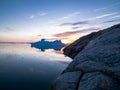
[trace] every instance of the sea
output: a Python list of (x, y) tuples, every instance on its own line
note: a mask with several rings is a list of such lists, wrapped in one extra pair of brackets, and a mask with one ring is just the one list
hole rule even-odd
[(63, 50), (57, 51), (53, 49), (49, 49), (41, 50), (37, 48), (33, 47), (31, 47), (31, 44), (21, 43), (0, 43), (0, 90), (49, 90), (51, 85), (53, 84), (55, 80), (62, 72), (68, 65), (71, 61), (71, 59), (62, 54), (64, 53), (61, 51)]

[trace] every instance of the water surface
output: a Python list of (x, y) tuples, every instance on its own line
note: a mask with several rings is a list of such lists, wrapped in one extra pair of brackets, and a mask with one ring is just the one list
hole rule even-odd
[(52, 49), (45, 50), (43, 53), (41, 50), (35, 48), (31, 48), (30, 45), (31, 44), (0, 44), (0, 90), (48, 90), (49, 87), (52, 82), (53, 84), (53, 82), (65, 68), (71, 60), (70, 58), (64, 56), (61, 52), (62, 51), (56, 51)]

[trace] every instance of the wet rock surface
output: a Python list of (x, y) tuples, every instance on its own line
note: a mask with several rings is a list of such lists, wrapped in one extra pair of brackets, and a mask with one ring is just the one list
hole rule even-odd
[(53, 83), (54, 90), (120, 90), (120, 24), (118, 24), (116, 25), (111, 27), (97, 32), (94, 32), (86, 36), (82, 37), (64, 49), (64, 54), (74, 59), (56, 80), (54, 84)]

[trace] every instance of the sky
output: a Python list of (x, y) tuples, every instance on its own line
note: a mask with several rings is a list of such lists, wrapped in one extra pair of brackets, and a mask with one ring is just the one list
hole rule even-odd
[(62, 40), (63, 43), (70, 43), (79, 38), (83, 36), (92, 32), (98, 31), (116, 24), (120, 23), (120, 0), (0, 0), (0, 42), (35, 42), (43, 38), (50, 41), (55, 40)]

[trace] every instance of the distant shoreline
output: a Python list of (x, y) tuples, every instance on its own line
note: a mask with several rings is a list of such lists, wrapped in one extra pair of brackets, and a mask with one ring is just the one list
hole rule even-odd
[(30, 41), (29, 43), (27, 42), (0, 42), (0, 44), (30, 44)]

